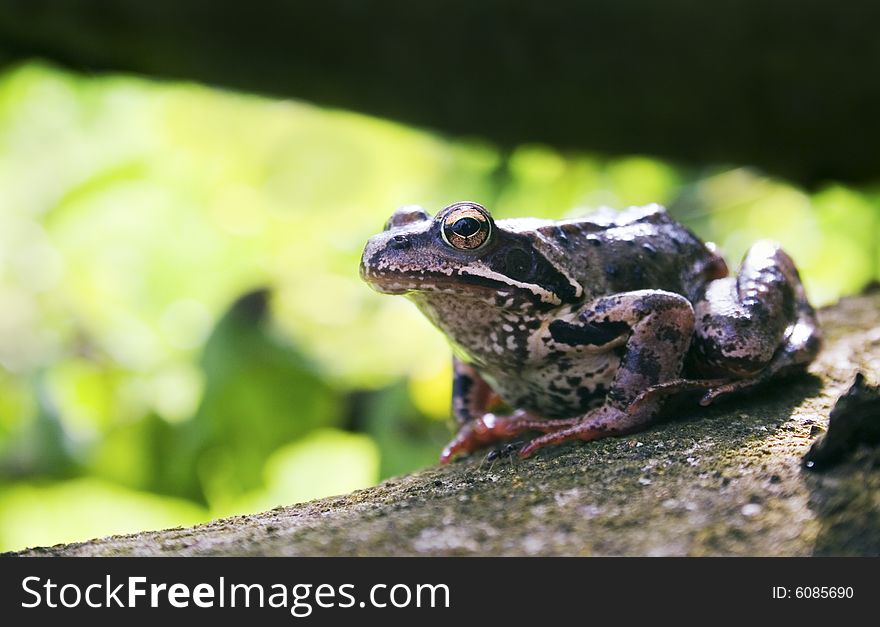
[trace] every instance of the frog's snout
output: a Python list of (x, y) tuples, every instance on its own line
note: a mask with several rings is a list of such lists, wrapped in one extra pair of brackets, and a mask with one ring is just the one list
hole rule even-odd
[(388, 237), (385, 232), (372, 237), (367, 241), (360, 262), (360, 274), (361, 278), (368, 281), (372, 273), (382, 262), (383, 252), (387, 246)]
[(370, 238), (366, 243), (359, 266), (359, 272), (361, 279), (378, 291), (385, 293), (398, 293), (393, 290), (389, 290), (388, 282), (393, 279), (393, 258), (395, 253), (409, 248), (413, 245), (407, 236), (401, 234), (391, 235), (386, 231)]

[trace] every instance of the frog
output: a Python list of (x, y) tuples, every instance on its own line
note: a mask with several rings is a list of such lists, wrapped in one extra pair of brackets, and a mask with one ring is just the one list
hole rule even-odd
[(495, 219), (482, 204), (460, 200), (431, 215), (421, 206), (402, 206), (365, 245), (359, 268), (361, 278), (379, 293), (405, 296), (448, 338), (453, 353), (452, 413), (459, 430), (441, 454), (441, 462), (532, 432), (535, 436), (517, 453), (524, 458), (549, 445), (630, 434), (645, 429), (660, 416), (672, 397), (694, 397), (703, 407), (808, 367), (821, 348), (821, 329), (794, 262), (780, 245), (768, 239), (755, 242), (746, 252), (736, 274), (732, 276), (722, 255), (656, 204), (615, 211), (606, 208), (580, 218), (553, 220), (533, 218)]

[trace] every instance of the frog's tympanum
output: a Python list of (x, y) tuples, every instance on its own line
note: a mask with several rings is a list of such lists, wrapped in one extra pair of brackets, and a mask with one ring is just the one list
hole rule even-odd
[(380, 293), (406, 295), (449, 338), (455, 355), (452, 412), (461, 429), (442, 454), (442, 460), (529, 431), (544, 432), (519, 452), (526, 457), (540, 447), (573, 439), (588, 440), (638, 431), (657, 416), (668, 396), (700, 391), (703, 406), (734, 392), (749, 389), (777, 375), (804, 367), (816, 356), (821, 340), (816, 318), (791, 258), (774, 243), (762, 241), (749, 248), (736, 277), (729, 277), (725, 262), (717, 253), (656, 205), (562, 221), (527, 219), (494, 220), (487, 210), (475, 202), (457, 202), (432, 217), (419, 207), (404, 207), (393, 214), (383, 232), (368, 240), (361, 262), (361, 276)]

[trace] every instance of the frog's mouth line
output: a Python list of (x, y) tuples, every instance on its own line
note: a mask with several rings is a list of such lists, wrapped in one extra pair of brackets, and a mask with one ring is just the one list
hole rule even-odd
[(462, 283), (494, 292), (512, 291), (513, 286), (497, 280), (470, 274), (460, 274), (453, 277), (440, 273), (425, 272), (424, 274), (412, 275), (399, 274), (392, 276), (381, 276), (374, 274), (363, 273), (363, 278), (376, 290), (386, 294), (398, 295), (413, 292), (442, 291), (459, 289)]
[[(514, 285), (490, 278), (471, 274), (460, 274), (453, 277), (444, 274), (425, 272), (424, 274), (412, 275), (399, 274), (392, 277), (364, 273), (363, 278), (377, 291), (384, 294), (395, 295), (408, 295), (438, 293), (442, 292), (461, 294), (461, 287), (464, 282), (471, 288), (478, 288), (481, 297), (491, 299), (495, 297), (514, 298), (508, 304), (519, 303), (520, 306), (528, 303), (540, 309), (551, 308), (559, 304), (558, 300), (551, 302), (543, 301), (539, 295), (526, 289), (519, 289)], [(472, 297), (478, 297), (475, 293)]]

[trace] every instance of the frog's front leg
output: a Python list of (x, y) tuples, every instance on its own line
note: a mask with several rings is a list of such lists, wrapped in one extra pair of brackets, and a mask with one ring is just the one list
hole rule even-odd
[(677, 294), (659, 290), (641, 290), (604, 297), (592, 303), (580, 312), (573, 322), (557, 321), (550, 325), (551, 348), (565, 349), (598, 350), (617, 344), (621, 335), (626, 338), (623, 355), (603, 405), (579, 418), (566, 428), (553, 431), (534, 440), (521, 450), (520, 455), (526, 458), (539, 447), (571, 440), (592, 440), (607, 436), (620, 435), (641, 429), (659, 413), (665, 393), (651, 394), (654, 389), (661, 390), (678, 379), (690, 344), (695, 322), (693, 307), (687, 299)]
[(460, 426), (466, 425), (481, 417), (495, 405), (501, 402), (499, 398), (474, 367), (461, 361), (457, 357), (453, 357), (452, 413), (453, 417)]
[(469, 453), (493, 443), (507, 439), (528, 431), (550, 431), (572, 425), (577, 420), (545, 420), (522, 410), (517, 410), (511, 415), (497, 415), (492, 411), (503, 403), (475, 368), (453, 357), (452, 414), (460, 426), (455, 438), (444, 448), (440, 458), (441, 462), (446, 463), (459, 453)]

